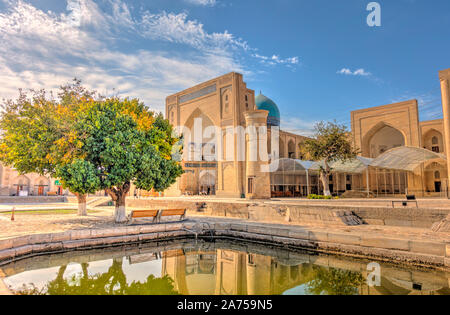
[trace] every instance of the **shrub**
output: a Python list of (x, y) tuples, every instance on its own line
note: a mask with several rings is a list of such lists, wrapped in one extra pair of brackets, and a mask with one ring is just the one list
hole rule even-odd
[(318, 195), (314, 194), (310, 194), (308, 197), (308, 199), (315, 200), (324, 200), (339, 199), (339, 197), (334, 197), (334, 198), (331, 196)]

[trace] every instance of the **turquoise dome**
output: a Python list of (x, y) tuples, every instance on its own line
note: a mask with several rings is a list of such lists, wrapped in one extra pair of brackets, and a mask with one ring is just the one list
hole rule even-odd
[(276, 103), (271, 100), (271, 99), (267, 97), (262, 94), (259, 94), (259, 95), (255, 97), (255, 101), (257, 109), (260, 110), (266, 110), (269, 112), (268, 117), (268, 125), (271, 126), (280, 126), (280, 112)]

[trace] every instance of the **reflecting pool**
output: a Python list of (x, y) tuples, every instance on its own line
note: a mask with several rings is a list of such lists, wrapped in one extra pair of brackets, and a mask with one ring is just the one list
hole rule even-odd
[(395, 266), (390, 264), (379, 264), (379, 274), (376, 269), (368, 268), (370, 261), (351, 259), (339, 256), (316, 254), (310, 252), (294, 251), (248, 243), (215, 240), (213, 243), (199, 241), (188, 240), (172, 242), (139, 244), (131, 246), (72, 252), (28, 258), (0, 267), (5, 276), (4, 283), (17, 294), (38, 295), (42, 294), (59, 295), (87, 294), (92, 295), (125, 295), (129, 294), (158, 295), (169, 295), (173, 294), (194, 295), (342, 295), (431, 294), (450, 295), (449, 283), (450, 273), (430, 270)]

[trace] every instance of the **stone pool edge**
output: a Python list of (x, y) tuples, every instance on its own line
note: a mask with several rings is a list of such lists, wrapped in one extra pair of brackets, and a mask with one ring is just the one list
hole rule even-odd
[[(272, 224), (249, 222), (231, 222), (223, 220), (208, 221), (204, 220), (187, 220), (189, 221), (151, 225), (119, 226), (115, 228), (75, 230), (57, 233), (30, 235), (13, 238), (0, 241), (0, 266), (4, 265), (16, 260), (40, 255), (77, 250), (83, 250), (143, 242), (193, 237), (193, 233), (186, 230), (195, 230), (199, 222), (203, 223), (213, 231), (214, 238), (235, 239), (299, 249), (305, 249), (313, 251), (388, 262), (426, 267), (443, 270), (450, 270), (450, 243), (443, 241), (414, 240), (390, 237), (389, 235), (360, 235), (348, 232), (309, 228), (292, 226), (276, 226)], [(0, 271), (0, 294), (3, 294), (2, 285), (9, 291), (2, 281), (1, 268)], [(199, 234), (203, 237), (209, 237), (209, 233)]]

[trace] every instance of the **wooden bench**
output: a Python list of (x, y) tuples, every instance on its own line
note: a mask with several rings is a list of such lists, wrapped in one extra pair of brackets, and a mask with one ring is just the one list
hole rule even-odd
[(186, 213), (186, 209), (167, 209), (163, 210), (160, 210), (159, 213), (159, 217), (158, 221), (160, 221), (161, 217), (178, 216), (180, 216), (180, 221), (182, 221), (185, 219)]
[(159, 210), (133, 210), (130, 215), (129, 218), (129, 223), (131, 224), (133, 221), (133, 219), (144, 218), (153, 218), (153, 223), (157, 222), (158, 220), (159, 214)]
[(168, 209), (164, 210), (133, 210), (130, 215), (129, 218), (129, 224), (133, 223), (133, 219), (146, 218), (153, 218), (153, 223), (155, 223), (160, 222), (162, 217), (180, 216), (180, 221), (184, 221), (186, 214), (186, 209)]

